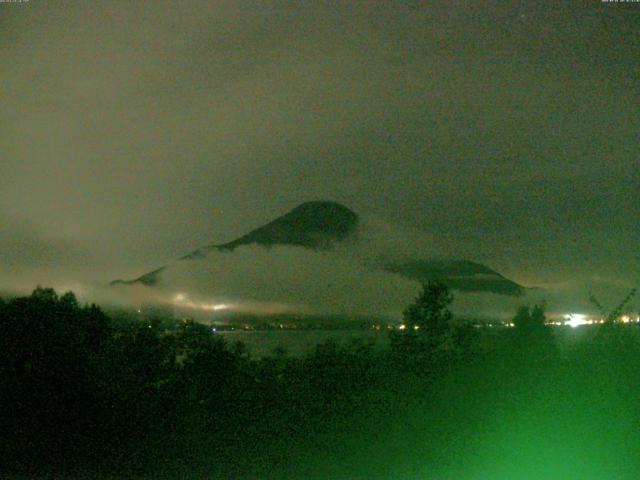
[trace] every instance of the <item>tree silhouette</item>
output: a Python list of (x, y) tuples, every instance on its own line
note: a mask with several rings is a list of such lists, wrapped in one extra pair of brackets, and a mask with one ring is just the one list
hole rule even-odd
[(527, 305), (520, 306), (513, 318), (513, 323), (516, 329), (521, 330), (537, 330), (545, 326), (546, 319), (544, 305), (535, 304), (532, 309)]
[(414, 302), (403, 311), (404, 325), (410, 331), (419, 331), (420, 335), (425, 335), (432, 338), (440, 338), (449, 331), (452, 314), (447, 307), (453, 302), (453, 297), (450, 293), (448, 287), (444, 284), (440, 282), (429, 282), (423, 285), (421, 292)]
[(423, 372), (442, 367), (442, 362), (445, 358), (446, 342), (451, 339), (449, 323), (453, 317), (448, 307), (454, 299), (447, 286), (439, 282), (429, 282), (422, 285), (422, 290), (414, 302), (403, 311), (404, 325), (404, 330), (391, 333), (390, 341), (392, 350), (401, 364), (410, 370)]

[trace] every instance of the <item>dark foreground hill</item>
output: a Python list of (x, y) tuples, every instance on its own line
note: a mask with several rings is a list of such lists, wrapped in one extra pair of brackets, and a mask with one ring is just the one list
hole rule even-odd
[[(329, 250), (340, 242), (351, 241), (358, 248), (357, 228), (359, 223), (358, 215), (339, 203), (327, 201), (315, 201), (304, 203), (272, 221), (230, 242), (202, 247), (181, 258), (179, 261), (197, 261), (204, 258), (213, 251), (233, 253), (239, 246), (256, 245), (266, 248), (277, 246), (291, 246), (314, 250)], [(406, 260), (380, 260), (375, 267), (411, 280), (422, 282), (433, 280), (442, 281), (455, 290), (475, 292), (488, 292), (509, 295), (519, 295), (523, 293), (523, 287), (485, 266), (471, 261), (418, 258)], [(171, 266), (164, 266), (132, 280), (114, 280), (111, 285), (121, 285), (142, 284), (148, 286), (155, 286), (162, 282), (162, 273)], [(403, 252), (397, 252), (399, 258), (406, 258)]]

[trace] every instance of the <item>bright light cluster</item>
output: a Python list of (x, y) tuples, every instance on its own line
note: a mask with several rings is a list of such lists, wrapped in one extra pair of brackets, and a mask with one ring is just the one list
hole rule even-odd
[[(590, 319), (584, 314), (571, 313), (564, 316), (565, 320), (564, 324), (575, 328), (579, 326), (584, 325), (602, 324), (606, 321), (603, 319)], [(633, 319), (628, 315), (621, 316), (619, 321), (626, 324), (632, 322), (636, 323), (640, 323), (640, 316)], [(557, 322), (556, 325), (560, 325), (560, 322)]]
[(575, 328), (582, 325), (593, 324), (595, 320), (590, 320), (585, 317), (587, 316), (583, 314), (579, 314), (573, 313), (575, 314), (568, 314), (564, 316), (566, 320), (565, 325)]

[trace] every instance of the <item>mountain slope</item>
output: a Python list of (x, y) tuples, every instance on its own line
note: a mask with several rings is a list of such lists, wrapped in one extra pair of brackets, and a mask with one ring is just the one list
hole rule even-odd
[[(284, 215), (265, 225), (260, 227), (237, 239), (227, 243), (202, 247), (183, 257), (179, 260), (193, 260), (206, 257), (207, 253), (213, 250), (224, 251), (232, 251), (241, 246), (255, 244), (265, 247), (281, 245), (297, 246), (313, 249), (328, 249), (336, 242), (344, 240), (355, 232), (358, 222), (358, 216), (348, 208), (336, 202), (324, 201), (311, 201), (300, 205)], [(139, 283), (149, 286), (157, 284), (160, 274), (168, 267), (162, 267), (132, 280), (114, 280), (110, 285)]]
[(333, 242), (344, 240), (355, 231), (358, 221), (358, 216), (346, 207), (334, 202), (325, 202), (318, 201), (303, 203), (288, 213), (265, 225), (231, 242), (216, 247), (222, 250), (232, 250), (242, 245), (255, 244), (266, 246), (281, 245), (289, 245), (300, 246), (314, 249), (319, 248), (329, 248)]
[(475, 291), (486, 291), (499, 294), (519, 296), (524, 293), (524, 288), (518, 284), (506, 278), (497, 272), (481, 264), (465, 260), (454, 260), (450, 261), (440, 260), (417, 260), (399, 263), (389, 263), (385, 265), (385, 270), (422, 283), (432, 280), (438, 280), (442, 281), (454, 290), (474, 292)]
[[(232, 252), (239, 247), (249, 245), (257, 245), (267, 248), (280, 245), (299, 247), (314, 250), (329, 250), (337, 243), (350, 239), (357, 245), (356, 233), (359, 220), (358, 215), (346, 207), (338, 203), (326, 201), (305, 202), (282, 216), (234, 240), (227, 243), (202, 247), (181, 258), (180, 261), (195, 261), (206, 257), (211, 251)], [(434, 280), (441, 280), (455, 290), (487, 292), (509, 295), (518, 295), (524, 292), (523, 287), (485, 266), (477, 263), (464, 260), (438, 260), (416, 259), (404, 261), (384, 261), (377, 264), (376, 268), (419, 282)], [(130, 281), (116, 280), (110, 284), (115, 285), (142, 284), (148, 286), (157, 285), (161, 280), (163, 271), (169, 267), (162, 267)]]

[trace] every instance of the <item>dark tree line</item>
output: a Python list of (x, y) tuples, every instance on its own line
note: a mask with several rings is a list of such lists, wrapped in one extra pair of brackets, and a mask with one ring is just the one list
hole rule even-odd
[[(29, 479), (41, 475), (62, 478), (141, 478), (304, 478), (314, 473), (317, 478), (339, 478), (341, 469), (358, 469), (352, 478), (389, 478), (389, 463), (400, 462), (403, 467), (439, 455), (448, 455), (446, 440), (478, 422), (491, 420), (495, 407), (541, 405), (552, 399), (545, 422), (565, 405), (575, 406), (575, 391), (585, 399), (582, 409), (594, 408), (589, 395), (596, 391), (601, 401), (618, 403), (635, 412), (625, 401), (640, 390), (640, 344), (629, 329), (611, 329), (606, 336), (590, 335), (566, 356), (558, 355), (554, 335), (546, 325), (542, 306), (520, 308), (513, 320), (516, 328), (500, 330), (453, 326), (450, 308), (453, 298), (445, 285), (426, 283), (414, 302), (404, 312), (404, 329), (392, 332), (388, 348), (378, 348), (366, 340), (324, 342), (303, 358), (294, 358), (279, 350), (264, 358), (252, 358), (241, 344), (230, 345), (204, 325), (192, 322), (128, 321), (107, 316), (96, 305), (80, 305), (72, 293), (58, 294), (51, 289), (38, 288), (29, 296), (0, 302), (0, 473)], [(615, 397), (622, 387), (625, 397)]]

